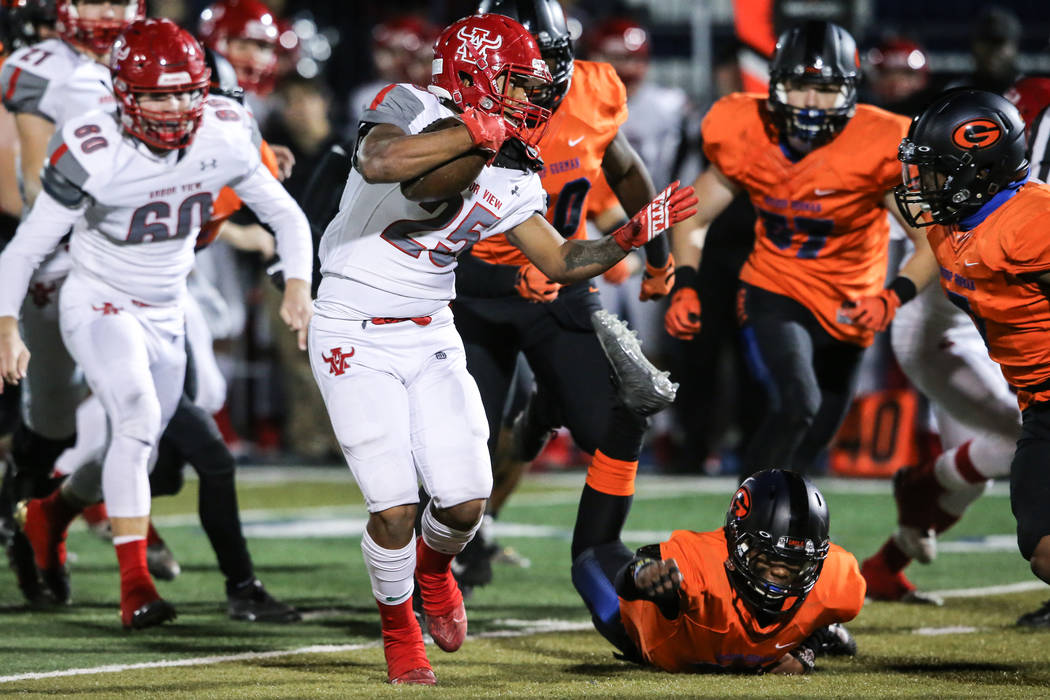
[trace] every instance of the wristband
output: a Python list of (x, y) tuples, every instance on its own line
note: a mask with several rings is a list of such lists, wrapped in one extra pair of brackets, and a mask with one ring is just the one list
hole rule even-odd
[(917, 294), (917, 288), (914, 282), (908, 278), (903, 276), (899, 276), (892, 281), (888, 288), (896, 294), (902, 305), (913, 299)]
[(697, 269), (691, 266), (680, 265), (675, 267), (675, 273), (676, 277), (673, 292), (683, 288), (691, 288), (695, 289), (698, 277), (698, 273)]

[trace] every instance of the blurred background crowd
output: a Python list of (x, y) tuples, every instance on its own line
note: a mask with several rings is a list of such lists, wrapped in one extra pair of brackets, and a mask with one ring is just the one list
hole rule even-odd
[[(1023, 76), (1050, 75), (1050, 8), (1044, 0), (991, 3), (969, 0), (562, 0), (575, 38), (577, 58), (610, 61), (628, 88), (630, 117), (623, 130), (647, 164), (658, 189), (677, 178), (690, 183), (703, 167), (698, 124), (708, 107), (721, 96), (737, 90), (766, 91), (766, 63), (781, 30), (800, 19), (829, 19), (849, 29), (862, 45), (862, 100), (909, 116), (945, 86), (969, 84), (1004, 94)], [(255, 76), (256, 84), (248, 86), (248, 102), (270, 143), (290, 147), (297, 164), (284, 186), (301, 202), (316, 164), (333, 144), (352, 144), (360, 112), (383, 86), (392, 82), (429, 83), (431, 44), (440, 28), (475, 9), (473, 0), (265, 0), (275, 27), (256, 35), (230, 36), (227, 57)], [(636, 303), (641, 264), (628, 261), (601, 280), (603, 302), (641, 332), (647, 353), (682, 383), (675, 409), (656, 417), (641, 467), (659, 471), (714, 474), (734, 472), (737, 450), (754, 428), (763, 391), (754, 386), (741, 358), (734, 309), (737, 273), (753, 242), (753, 211), (744, 196), (717, 221), (708, 238), (701, 273), (705, 322), (699, 338), (688, 343), (672, 339), (662, 329), (663, 306)], [(266, 308), (275, 295), (266, 282), (266, 261), (273, 249), (239, 250), (219, 242), (207, 251), (201, 269), (217, 289), (216, 305), (207, 314), (225, 390), (214, 403), (226, 439), (244, 461), (342, 462), (304, 359), (291, 348)], [(835, 473), (887, 476), (936, 446), (921, 397), (909, 387), (881, 339), (868, 356), (860, 394), (826, 461)], [(206, 0), (150, 0), (149, 15), (169, 17), (192, 29), (213, 20)], [(548, 468), (584, 463), (565, 434), (550, 444), (535, 467)]]

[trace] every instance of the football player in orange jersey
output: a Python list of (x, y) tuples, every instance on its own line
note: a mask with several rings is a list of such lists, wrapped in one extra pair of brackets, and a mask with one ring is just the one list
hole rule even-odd
[[(519, 350), (525, 355), (541, 389), (522, 414), (532, 446), (516, 450), (521, 461), (533, 460), (552, 426), (566, 425), (579, 447), (593, 455), (587, 478), (588, 485), (631, 494), (646, 420), (620, 401), (590, 315), (601, 307), (597, 288), (586, 282), (564, 287), (553, 284), (500, 234), (475, 244), (470, 254), (461, 256), (457, 276), (457, 297), (453, 304), (457, 327), (465, 342), (468, 369), (479, 385), (490, 428), (489, 452), (495, 454), (500, 425)], [(540, 178), (549, 198), (546, 219), (566, 238), (586, 237), (584, 215), (589, 191), (602, 172), (629, 217), (642, 208), (656, 194), (646, 167), (619, 128), (627, 118), (626, 90), (610, 64), (575, 60), (564, 14), (557, 0), (484, 0), (478, 11), (505, 14), (523, 23), (535, 37), (555, 81), (535, 101), (554, 112), (538, 149), (543, 162)], [(658, 299), (670, 292), (675, 264), (661, 238), (646, 246), (646, 275), (640, 295), (644, 299)], [(641, 357), (642, 365), (613, 363), (622, 387), (633, 383), (623, 373), (633, 374), (641, 383), (652, 384), (656, 374), (633, 339), (620, 337), (634, 347), (619, 357)], [(481, 586), (492, 577), (487, 560), (483, 560), (460, 581)], [(460, 564), (486, 545), (481, 538), (476, 538)]]
[[(916, 226), (930, 226), (928, 239), (940, 266), (941, 285), (950, 300), (969, 315), (984, 339), (990, 355), (1016, 393), (1022, 416), (1022, 428), (1010, 469), (1012, 510), (1016, 519), (1018, 547), (1037, 577), (1050, 584), (1050, 481), (1046, 469), (1050, 446), (1050, 305), (1046, 289), (1050, 282), (1050, 186), (1029, 179), (1030, 168), (1025, 153), (1025, 124), (1017, 110), (1001, 95), (964, 87), (942, 94), (915, 119), (897, 154), (903, 165), (905, 183), (897, 187), (897, 203), (903, 216)], [(1019, 625), (1050, 627), (1050, 601), (1037, 610), (1020, 617)]]
[(697, 216), (675, 228), (672, 246), (680, 267), (664, 325), (671, 335), (688, 340), (700, 330), (700, 303), (694, 282), (706, 229), (740, 191), (747, 191), (758, 214), (755, 247), (741, 270), (738, 311), (748, 361), (755, 376), (768, 388), (762, 404), (763, 420), (742, 458), (741, 479), (773, 463), (805, 471), (830, 441), (849, 406), (862, 353), (873, 340), (873, 331), (855, 322), (871, 320), (880, 329), (888, 325), (897, 307), (914, 297), (917, 289), (936, 273), (932, 255), (917, 229), (906, 228), (919, 242), (915, 253), (887, 289), (883, 289), (887, 264), (889, 233), (886, 210), (896, 211), (890, 190), (900, 176), (892, 155), (907, 126), (907, 119), (855, 101), (859, 66), (854, 38), (836, 24), (812, 21), (787, 30), (780, 38), (771, 65), (771, 87), (769, 96), (737, 93), (723, 98), (711, 108), (702, 125), (704, 152), (712, 164), (694, 184), (701, 203)]
[(572, 547), (581, 551), (572, 568), (573, 583), (590, 610), (595, 628), (619, 649), (627, 659), (673, 672), (721, 670), (802, 673), (812, 670), (817, 654), (855, 654), (857, 644), (841, 624), (857, 616), (864, 602), (865, 584), (853, 555), (829, 541), (829, 512), (823, 496), (810, 481), (792, 471), (769, 469), (747, 478), (732, 498), (723, 529), (707, 532), (677, 530), (664, 543), (647, 545), (632, 553), (619, 538), (623, 520), (615, 517), (614, 498), (606, 498), (608, 520), (583, 539), (577, 531)]

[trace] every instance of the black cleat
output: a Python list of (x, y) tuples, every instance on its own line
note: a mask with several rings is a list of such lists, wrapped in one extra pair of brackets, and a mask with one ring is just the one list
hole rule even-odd
[(1020, 626), (1034, 628), (1050, 628), (1050, 599), (1039, 608), (1031, 612), (1023, 614), (1017, 619), (1016, 624)]
[(17, 530), (13, 534), (10, 541), (5, 549), (10, 568), (14, 571), (19, 588), (30, 607), (35, 608), (49, 607), (55, 604), (55, 600), (42, 583), (39, 573), (36, 567), (33, 552), (29, 541), (21, 531)]
[(52, 569), (40, 571), (41, 578), (45, 586), (52, 597), (54, 604), (61, 605), (69, 605), (71, 602), (71, 590), (69, 569), (65, 565)]
[(833, 623), (814, 632), (811, 638), (820, 644), (816, 650), (819, 656), (855, 656), (857, 651), (857, 642), (851, 633), (840, 623)]
[(166, 622), (176, 619), (177, 615), (174, 605), (163, 599), (157, 599), (139, 607), (132, 615), (130, 625), (124, 625), (128, 629), (139, 630), (161, 625)]
[(231, 619), (255, 622), (289, 623), (301, 621), (302, 617), (294, 607), (279, 601), (270, 595), (258, 579), (252, 579), (251, 582), (231, 589), (227, 587), (227, 612)]
[(493, 580), (492, 560), (497, 552), (496, 548), (483, 538), (480, 529), (474, 537), (458, 555), (453, 559), (451, 567), (453, 575), (461, 588), (466, 587), (473, 588), (488, 585)]

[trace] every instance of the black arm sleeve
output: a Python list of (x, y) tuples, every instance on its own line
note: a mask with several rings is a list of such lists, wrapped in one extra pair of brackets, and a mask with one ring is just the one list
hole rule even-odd
[(661, 561), (660, 548), (658, 544), (644, 546), (637, 551), (637, 555), (618, 571), (614, 580), (614, 586), (618, 595), (625, 600), (646, 600), (657, 605), (664, 617), (670, 620), (676, 618), (680, 611), (680, 598), (677, 592), (672, 592), (654, 596), (638, 589), (634, 580), (634, 573), (648, 562)]

